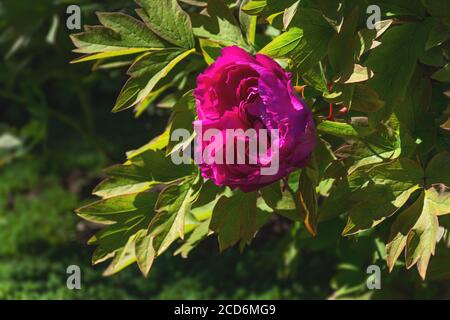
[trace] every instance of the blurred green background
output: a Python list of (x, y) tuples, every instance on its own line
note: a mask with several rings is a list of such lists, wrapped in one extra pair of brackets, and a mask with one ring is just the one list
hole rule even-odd
[[(137, 120), (130, 111), (114, 115), (109, 111), (126, 78), (124, 69), (90, 71), (89, 65), (70, 65), (69, 61), (74, 58), (65, 23), (67, 5), (78, 4), (82, 7), (82, 24), (96, 24), (94, 11), (112, 11), (134, 6), (132, 1), (108, 1), (0, 0), (0, 299), (282, 299), (349, 298), (450, 298), (449, 271), (443, 270), (443, 277), (422, 282), (415, 272), (398, 268), (390, 275), (386, 270), (383, 244), (363, 236), (357, 239), (343, 239), (340, 235), (343, 226), (341, 221), (333, 221), (320, 225), (319, 236), (313, 240), (298, 226), (284, 220), (274, 220), (258, 235), (253, 246), (242, 253), (236, 249), (220, 254), (215, 238), (200, 245), (187, 260), (167, 254), (157, 261), (148, 279), (143, 278), (134, 265), (112, 278), (101, 277), (104, 266), (92, 267), (89, 263), (93, 248), (84, 245), (97, 227), (77, 219), (72, 210), (92, 200), (90, 192), (101, 179), (101, 169), (124, 160), (124, 152), (141, 146), (163, 130), (168, 113), (152, 108)], [(82, 289), (71, 291), (66, 288), (66, 268), (74, 263), (82, 269)], [(382, 290), (368, 291), (366, 267), (372, 264), (378, 264), (382, 270)]]

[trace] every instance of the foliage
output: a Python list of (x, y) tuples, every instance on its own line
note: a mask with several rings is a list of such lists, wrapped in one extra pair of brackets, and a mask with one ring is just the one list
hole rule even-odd
[[(449, 194), (449, 91), (448, 64), (450, 57), (448, 2), (398, 0), (393, 3), (386, 1), (242, 1), (228, 3), (221, 0), (177, 4), (176, 0), (139, 0), (138, 18), (120, 13), (99, 14), (100, 26), (86, 28), (85, 32), (71, 36), (77, 52), (88, 54), (73, 62), (97, 60), (96, 65), (103, 66), (121, 58), (132, 64), (127, 73), (130, 77), (119, 95), (113, 111), (133, 108), (137, 117), (155, 101), (178, 100), (166, 131), (140, 149), (129, 153), (125, 163), (107, 170), (108, 180), (94, 190), (101, 200), (76, 211), (82, 218), (106, 225), (104, 229), (89, 241), (98, 245), (93, 257), (94, 264), (112, 258), (106, 274), (113, 274), (136, 261), (144, 275), (148, 274), (153, 261), (175, 243), (180, 244), (178, 252), (185, 255), (202, 240), (214, 233), (218, 238), (221, 251), (237, 243), (242, 251), (252, 240), (257, 230), (275, 216), (280, 215), (303, 223), (298, 232), (306, 229), (313, 235), (320, 234), (322, 225), (328, 221), (346, 221), (341, 235), (357, 239), (367, 235), (386, 245), (385, 259), (390, 270), (403, 263), (408, 269), (416, 264), (420, 275), (425, 280), (430, 259), (435, 254), (446, 256), (449, 249), (446, 245), (436, 247), (436, 243), (448, 244), (449, 234), (446, 215), (450, 213)], [(196, 116), (187, 92), (195, 86), (195, 77), (218, 56), (220, 47), (237, 45), (253, 53), (260, 52), (275, 58), (293, 74), (294, 84), (314, 112), (320, 143), (308, 167), (256, 193), (244, 194), (215, 186), (199, 177), (193, 165), (174, 166), (168, 155), (180, 149), (169, 142), (170, 131), (188, 124)], [(381, 6), (382, 21), (377, 22), (374, 29), (368, 29), (366, 9), (370, 3)], [(391, 227), (390, 236), (382, 229), (387, 225)], [(405, 262), (399, 262), (399, 257), (404, 252)]]

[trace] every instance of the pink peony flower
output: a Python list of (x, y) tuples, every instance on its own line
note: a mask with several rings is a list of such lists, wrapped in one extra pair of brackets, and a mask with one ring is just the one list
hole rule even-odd
[[(250, 148), (246, 148), (246, 164), (213, 163), (209, 163), (202, 158), (199, 164), (203, 178), (211, 179), (217, 186), (228, 186), (234, 189), (238, 188), (245, 192), (255, 191), (284, 177), (298, 168), (304, 167), (307, 163), (316, 143), (316, 134), (311, 112), (306, 105), (296, 94), (291, 83), (291, 75), (283, 70), (277, 62), (267, 56), (259, 54), (254, 57), (235, 45), (223, 49), (220, 57), (197, 78), (197, 87), (194, 92), (198, 119), (193, 124), (204, 132), (210, 129), (216, 129), (220, 131), (223, 137), (223, 153), (229, 152), (226, 146), (227, 140), (226, 129), (255, 129), (259, 139), (261, 134), (259, 129), (278, 130), (279, 139), (275, 140), (268, 136), (269, 146), (266, 156), (255, 159), (255, 155), (250, 153)], [(271, 147), (278, 152), (279, 162), (276, 173), (269, 175), (261, 175), (261, 169), (270, 166), (275, 155)], [(214, 140), (197, 143), (196, 151), (202, 154), (205, 150)], [(249, 159), (255, 160), (251, 165)], [(243, 137), (247, 142), (249, 137)]]

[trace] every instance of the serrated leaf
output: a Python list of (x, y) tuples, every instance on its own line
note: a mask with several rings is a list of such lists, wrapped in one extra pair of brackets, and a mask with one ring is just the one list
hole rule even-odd
[(303, 73), (302, 77), (306, 84), (311, 86), (316, 90), (320, 92), (328, 92), (327, 81), (326, 77), (322, 63), (319, 63), (307, 72)]
[(359, 15), (359, 10), (356, 6), (350, 13), (345, 16), (342, 26), (340, 29), (339, 33), (334, 34), (329, 43), (328, 52), (328, 57), (330, 64), (338, 78), (345, 79), (343, 82), (350, 77), (355, 67), (355, 52), (356, 48), (355, 33), (357, 26)]
[(326, 120), (320, 123), (317, 128), (320, 132), (342, 138), (358, 138), (366, 136), (372, 133), (372, 129), (367, 126), (355, 125), (350, 124), (341, 122), (331, 121)]
[(184, 239), (185, 218), (189, 211), (192, 203), (195, 199), (194, 196), (194, 192), (189, 181), (185, 181), (179, 185), (172, 185), (166, 188), (160, 193), (156, 206), (156, 213), (149, 225), (149, 232), (154, 238), (153, 245), (158, 255), (165, 251), (178, 238)]
[(358, 31), (355, 41), (356, 42), (355, 49), (356, 47), (355, 54), (355, 58), (359, 60), (363, 54), (375, 48), (381, 44), (381, 43), (375, 40), (386, 32), (393, 22), (392, 18), (388, 20), (384, 20), (374, 23), (374, 29), (365, 29)]
[(416, 161), (405, 158), (397, 158), (399, 159), (383, 164), (373, 166), (370, 170), (367, 171), (367, 174), (374, 183), (382, 185), (390, 185), (396, 197), (402, 194), (402, 193), (416, 185), (423, 185), (424, 174), (423, 170)]
[[(112, 273), (133, 262), (133, 257), (128, 257), (131, 249), (130, 246), (138, 232), (147, 228), (149, 222), (154, 213), (154, 208), (157, 197), (156, 193), (145, 192), (139, 194), (117, 197), (97, 202), (77, 210), (78, 214), (85, 219), (103, 224), (107, 224), (107, 226), (96, 234), (89, 240), (89, 244), (93, 244), (97, 245), (92, 258), (93, 264), (97, 264), (115, 256), (115, 262), (111, 264), (108, 273)], [(128, 249), (124, 249), (128, 244)]]
[(104, 170), (109, 177), (95, 188), (93, 194), (106, 198), (145, 191), (158, 184), (167, 184), (188, 175), (192, 174), (193, 170), (193, 166), (185, 165), (176, 165), (166, 158), (164, 152), (159, 150), (152, 150), (150, 147), (139, 155), (135, 155), (130, 161), (122, 165), (116, 165)]
[(213, 64), (221, 54), (221, 52), (224, 47), (218, 43), (216, 42), (210, 41), (206, 39), (199, 39), (200, 46), (205, 62), (209, 65)]
[(150, 141), (150, 142), (139, 148), (135, 150), (127, 152), (127, 157), (128, 159), (132, 159), (143, 154), (144, 153), (148, 151), (155, 151), (162, 150), (167, 147), (168, 144), (170, 140), (170, 127), (167, 127), (163, 133)]
[(242, 241), (249, 242), (253, 237), (256, 231), (257, 222), (256, 197), (255, 193), (251, 193), (245, 194), (239, 191), (238, 191), (230, 197), (222, 196), (217, 203), (214, 209), (210, 225), (210, 229), (217, 233), (219, 241), (220, 250), (222, 251), (242, 240)]
[(254, 45), (255, 43), (256, 38), (257, 18), (256, 16), (252, 16), (246, 13), (243, 9), (245, 5), (251, 1), (252, 0), (243, 0), (239, 9), (239, 20), (247, 40), (249, 44)]
[(405, 251), (406, 257), (406, 266), (409, 270), (416, 263), (420, 276), (425, 280), (428, 265), (431, 255), (434, 255), (438, 234), (438, 230), (439, 226), (438, 219), (429, 209), (426, 202), (425, 202), (423, 210), (417, 222), (408, 234)]
[(147, 230), (143, 230), (136, 235), (135, 244), (135, 250), (136, 260), (139, 267), (144, 276), (147, 277), (153, 263), (155, 256), (155, 251), (153, 247), (153, 241), (154, 239), (152, 235), (147, 234)]
[[(369, 81), (369, 85), (379, 93), (382, 100), (386, 102), (385, 107), (377, 113), (377, 118), (386, 118), (391, 114), (396, 102), (404, 98), (407, 90), (408, 85), (414, 73), (417, 62), (424, 50), (426, 40), (427, 40), (431, 24), (427, 21), (423, 23), (410, 23), (397, 27), (393, 27), (388, 30), (382, 38), (382, 45), (373, 50), (366, 62), (366, 66), (374, 71), (374, 77)], [(392, 57), (387, 60), (386, 57)]]
[(292, 58), (302, 72), (306, 72), (320, 61), (327, 54), (329, 43), (334, 33), (334, 30), (324, 18), (320, 11), (311, 9), (301, 8), (291, 24), (303, 30), (303, 36), (299, 45), (293, 53)]
[(407, 236), (410, 231), (416, 223), (419, 218), (423, 208), (424, 200), (424, 194), (425, 193), (421, 192), (420, 196), (415, 200), (413, 204), (400, 213), (394, 222), (391, 227), (391, 231), (389, 240), (386, 246), (387, 258), (387, 264), (390, 271), (392, 271), (398, 258), (406, 246)]
[(442, 188), (440, 191), (434, 188), (430, 188), (425, 191), (425, 206), (433, 215), (438, 216), (450, 214), (450, 191), (446, 188)]
[(279, 181), (261, 189), (260, 193), (266, 205), (270, 208), (276, 213), (293, 221), (303, 221), (304, 217), (297, 207), (295, 198), (299, 188), (300, 171), (296, 174), (292, 174), (289, 180), (292, 180), (291, 183), (296, 189), (291, 192), (287, 190), (282, 190)]
[[(71, 62), (72, 64), (76, 63), (80, 63), (89, 61), (106, 59), (120, 56), (137, 54), (138, 53), (143, 53), (149, 51), (150, 51), (150, 49), (144, 48), (132, 48), (130, 49), (118, 50), (110, 52), (105, 52), (84, 56), (80, 58), (75, 59)], [(104, 63), (101, 68), (106, 68)], [(127, 63), (127, 67), (129, 65), (128, 61)]]
[(135, 216), (149, 214), (153, 211), (155, 197), (156, 197), (155, 193), (149, 192), (145, 192), (143, 193), (139, 193), (113, 197), (95, 202), (86, 206), (80, 208), (76, 210), (76, 213), (84, 219), (92, 222), (104, 224), (110, 224), (124, 221)]
[(147, 181), (141, 182), (132, 179), (122, 178), (110, 178), (103, 181), (98, 185), (95, 188), (92, 194), (103, 198), (108, 198), (120, 195), (132, 194), (142, 192), (149, 189), (153, 183)]
[(273, 58), (281, 58), (285, 57), (295, 49), (299, 44), (301, 40), (303, 35), (303, 31), (299, 28), (294, 27), (283, 33), (277, 37), (271, 42), (264, 47), (259, 53), (264, 54)]
[(368, 187), (361, 189), (351, 196), (351, 202), (354, 204), (350, 210), (347, 224), (343, 232), (344, 235), (350, 235), (374, 227), (393, 214), (406, 203), (414, 191), (416, 191), (423, 182), (423, 171), (418, 164), (411, 160), (403, 158), (399, 158), (389, 163), (361, 168), (362, 174), (367, 176), (373, 184), (368, 185)]
[[(193, 122), (196, 116), (196, 101), (193, 95), (193, 91), (189, 91), (179, 99), (173, 108), (173, 112), (169, 121), (170, 125), (170, 136), (172, 137), (173, 131), (180, 129), (184, 129), (188, 131), (192, 134), (193, 132)], [(179, 142), (175, 141), (170, 141), (167, 150), (167, 154), (171, 153), (175, 149), (181, 144), (186, 144), (186, 141)], [(181, 149), (185, 150), (182, 145)]]
[(176, 65), (190, 54), (196, 50), (194, 49), (188, 51), (170, 50), (149, 53), (138, 60), (131, 66), (127, 73), (131, 77), (124, 86), (119, 96), (113, 109), (113, 112), (118, 112), (136, 105), (144, 100), (152, 91), (160, 80), (165, 77)]
[(128, 240), (124, 247), (118, 250), (110, 264), (104, 272), (103, 275), (106, 276), (110, 276), (115, 274), (119, 272), (136, 261), (135, 250), (135, 241), (136, 235), (132, 235)]
[(150, 30), (140, 21), (130, 16), (120, 13), (99, 13), (98, 17), (103, 26), (86, 27), (86, 31), (82, 33), (76, 34), (71, 36), (72, 41), (77, 48), (75, 52), (87, 54), (98, 54), (93, 56), (87, 57), (75, 61), (80, 62), (88, 60), (104, 58), (122, 55), (132, 54), (148, 50), (161, 49), (165, 47), (164, 43)]
[(150, 29), (162, 38), (175, 45), (181, 47), (188, 49), (194, 48), (195, 43), (190, 19), (186, 12), (183, 11), (176, 0), (135, 0), (143, 9), (137, 11), (141, 18)]
[(198, 37), (203, 38), (220, 43), (226, 46), (235, 45), (251, 50), (251, 47), (246, 42), (244, 38), (238, 22), (229, 9), (223, 2), (222, 0), (212, 0), (208, 2), (207, 11), (208, 15), (202, 14), (192, 13), (191, 17), (194, 33)]
[(183, 258), (187, 258), (189, 254), (199, 242), (205, 238), (209, 235), (209, 228), (210, 220), (208, 219), (199, 224), (189, 236), (183, 245), (175, 251), (175, 255), (176, 255), (180, 254)]
[(353, 204), (349, 211), (347, 223), (342, 233), (345, 236), (353, 235), (365, 230), (373, 228), (395, 213), (400, 207), (406, 203), (412, 193), (418, 189), (418, 186), (414, 186), (404, 191), (400, 196), (396, 197), (395, 193), (391, 185), (371, 185), (368, 187), (360, 190), (352, 195), (350, 200)]

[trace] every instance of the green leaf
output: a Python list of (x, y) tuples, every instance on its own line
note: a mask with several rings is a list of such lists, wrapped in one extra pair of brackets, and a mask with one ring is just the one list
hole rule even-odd
[[(170, 121), (170, 137), (175, 130), (182, 129), (188, 130), (192, 135), (193, 131), (193, 122), (196, 116), (196, 103), (195, 98), (193, 95), (193, 91), (189, 91), (184, 95), (178, 101), (173, 108), (173, 112)], [(173, 149), (177, 149), (180, 144), (175, 141), (170, 141), (167, 150), (167, 154), (171, 153)], [(181, 142), (181, 144), (185, 144), (185, 142)]]
[(93, 193), (104, 198), (108, 198), (114, 196), (127, 194), (145, 191), (156, 185), (167, 184), (194, 173), (194, 167), (189, 165), (176, 165), (170, 161), (170, 159), (165, 157), (165, 152), (158, 150), (149, 150), (137, 155), (125, 164), (112, 166), (104, 171), (110, 177), (98, 185), (95, 189)]
[(375, 112), (379, 110), (383, 107), (385, 103), (380, 98), (377, 92), (365, 84), (357, 84), (354, 89), (351, 106), (352, 110), (364, 112)]
[(162, 134), (154, 138), (148, 143), (141, 147), (136, 150), (130, 151), (127, 154), (127, 158), (131, 160), (132, 159), (143, 154), (144, 153), (148, 151), (156, 151), (165, 149), (168, 145), (170, 140), (170, 126), (166, 128), (166, 129)]
[(328, 46), (331, 39), (334, 34), (334, 30), (324, 18), (320, 11), (310, 9), (302, 8), (291, 23), (291, 25), (299, 28), (303, 30), (303, 36), (299, 45), (293, 53), (292, 58), (302, 72), (306, 72), (319, 62), (323, 58), (324, 58), (328, 50)]
[(87, 58), (83, 58), (76, 61), (79, 62), (95, 59), (105, 58), (115, 56), (131, 54), (149, 50), (160, 49), (165, 47), (164, 43), (150, 30), (140, 21), (130, 16), (120, 13), (99, 13), (98, 17), (103, 26), (86, 27), (86, 31), (82, 33), (76, 34), (71, 36), (72, 41), (77, 48), (75, 52), (87, 54), (98, 54)]
[(77, 214), (84, 219), (92, 222), (104, 224), (111, 224), (125, 221), (136, 216), (149, 215), (153, 212), (156, 194), (152, 192), (143, 192), (145, 193), (140, 193), (118, 196), (98, 201), (75, 210)]
[(426, 65), (437, 67), (443, 67), (445, 64), (444, 50), (440, 47), (434, 47), (430, 49), (429, 49), (423, 53), (423, 54), (420, 58), (420, 62)]
[(354, 204), (350, 210), (347, 224), (343, 232), (344, 235), (350, 235), (374, 227), (393, 214), (407, 202), (413, 192), (419, 188), (423, 181), (423, 172), (419, 165), (410, 159), (400, 158), (392, 162), (384, 164), (360, 168), (359, 170), (363, 172), (362, 174), (367, 176), (373, 184), (371, 184), (367, 187), (359, 190), (351, 196), (351, 200)]
[(262, 13), (266, 8), (268, 5), (267, 0), (253, 0), (244, 5), (244, 6), (242, 10), (246, 13), (252, 15), (256, 15)]
[(390, 185), (395, 196), (399, 197), (402, 193), (407, 192), (411, 188), (417, 185), (423, 185), (424, 174), (423, 170), (416, 161), (405, 158), (400, 158), (388, 163), (377, 165), (370, 169), (366, 173), (374, 183), (381, 185)]
[[(72, 64), (76, 63), (80, 63), (89, 61), (106, 59), (120, 56), (129, 55), (133, 55), (138, 53), (142, 53), (150, 51), (152, 49), (144, 48), (131, 48), (129, 49), (117, 50), (109, 52), (105, 52), (84, 56), (80, 58), (75, 59), (71, 62)], [(127, 67), (130, 63), (127, 62)]]
[(150, 53), (137, 60), (129, 69), (128, 73), (131, 77), (124, 86), (119, 96), (113, 109), (113, 112), (118, 112), (136, 105), (145, 100), (146, 98), (152, 91), (158, 82), (162, 79), (181, 61), (194, 51), (194, 49), (188, 51), (170, 50)]
[(335, 81), (342, 83), (346, 83), (346, 84), (362, 82), (366, 81), (372, 78), (374, 74), (371, 70), (358, 64), (355, 64), (352, 69), (347, 78), (339, 78)]
[(390, 115), (396, 103), (404, 98), (410, 81), (413, 75), (418, 60), (424, 51), (425, 43), (428, 37), (430, 26), (429, 19), (422, 23), (410, 23), (388, 29), (382, 39), (382, 45), (373, 50), (366, 62), (366, 66), (372, 70), (375, 75), (369, 82), (371, 87), (380, 94), (381, 99), (386, 102), (385, 108), (379, 111), (378, 117), (385, 118)]
[(150, 29), (162, 38), (175, 45), (181, 47), (188, 49), (194, 48), (195, 44), (191, 22), (187, 13), (183, 11), (176, 0), (135, 0), (143, 9), (137, 11), (141, 18)]
[(288, 30), (288, 31), (283, 33), (268, 44), (259, 52), (262, 54), (264, 54), (273, 58), (281, 58), (285, 57), (295, 49), (299, 44), (302, 38), (303, 34), (303, 30), (299, 28), (293, 27)]
[[(293, 221), (303, 221), (304, 217), (298, 209), (296, 203), (295, 199), (296, 195), (288, 190), (282, 191), (279, 181), (274, 183), (260, 190), (261, 195), (267, 206), (274, 210), (274, 212), (289, 219)], [(292, 178), (292, 184), (298, 190), (293, 190), (293, 192), (298, 192), (299, 187), (299, 183), (300, 173), (296, 174), (292, 174), (289, 178), (290, 181)]]
[(349, 175), (344, 171), (342, 180), (338, 181), (331, 190), (331, 191), (328, 197), (326, 197), (319, 207), (319, 221), (325, 221), (336, 217), (349, 211), (353, 204), (349, 201), (351, 194), (356, 192), (362, 188), (367, 182), (367, 178), (357, 171)]
[(159, 196), (156, 205), (156, 213), (149, 225), (149, 232), (154, 238), (153, 245), (158, 255), (165, 251), (178, 238), (184, 239), (185, 217), (189, 212), (191, 205), (195, 199), (194, 191), (191, 187), (191, 184), (188, 180), (178, 185), (173, 185), (169, 186), (162, 191)]
[(218, 43), (204, 39), (199, 39), (200, 46), (205, 62), (209, 65), (213, 64), (221, 54), (221, 52), (223, 48), (223, 46)]
[(382, 125), (377, 128), (377, 131), (370, 135), (365, 137), (359, 141), (354, 141), (352, 145), (345, 151), (350, 155), (350, 160), (355, 160), (348, 169), (349, 173), (353, 173), (357, 169), (366, 165), (379, 163), (393, 160), (399, 157), (404, 150), (402, 148), (402, 141), (400, 138), (399, 130), (386, 125)]
[(308, 175), (306, 170), (302, 170), (299, 183), (299, 189), (297, 195), (298, 197), (299, 209), (306, 227), (311, 235), (315, 236), (317, 232), (318, 212), (317, 208), (318, 206), (316, 189), (316, 185), (313, 181)]
[(426, 168), (425, 177), (426, 175), (426, 184), (428, 185), (437, 184), (441, 183), (446, 185), (448, 188), (450, 185), (450, 152), (442, 152), (438, 154), (431, 160)]
[(334, 34), (329, 43), (328, 52), (328, 57), (330, 64), (334, 71), (337, 77), (345, 82), (351, 76), (355, 63), (355, 54), (356, 48), (355, 33), (359, 16), (359, 9), (355, 7), (351, 12), (345, 16), (342, 26), (340, 29), (339, 33)]
[(428, 50), (434, 47), (439, 46), (449, 39), (450, 37), (450, 26), (445, 24), (440, 21), (435, 21), (435, 22), (430, 32), (430, 34), (426, 44), (426, 50)]
[(450, 194), (449, 190), (444, 188), (440, 191), (434, 188), (431, 188), (425, 191), (426, 198), (425, 196), (425, 205), (427, 209), (434, 215), (438, 216), (450, 214)]
[(97, 248), (94, 252), (92, 259), (93, 264), (97, 264), (110, 258), (114, 257), (114, 261), (105, 273), (110, 274), (115, 273), (134, 261), (133, 249), (132, 246), (136, 238), (136, 234), (147, 227), (150, 220), (154, 214), (154, 208), (157, 197), (157, 193), (147, 192), (116, 197), (100, 201), (81, 208), (77, 210), (77, 214), (83, 218), (96, 223), (106, 224), (108, 225), (89, 240), (89, 244), (96, 244)]
[(443, 68), (434, 73), (432, 76), (433, 79), (443, 82), (450, 82), (450, 64), (446, 64)]
[(142, 181), (144, 180), (141, 176), (137, 179), (123, 178), (109, 178), (103, 181), (94, 189), (93, 194), (94, 195), (104, 198), (109, 198), (120, 195), (132, 194), (142, 192), (149, 189), (152, 185), (152, 182), (148, 181)]
[(355, 125), (339, 122), (325, 120), (320, 123), (317, 128), (320, 132), (342, 138), (358, 138), (366, 136), (374, 132), (367, 126)]
[(422, 279), (425, 279), (428, 265), (431, 255), (434, 255), (436, 243), (438, 239), (438, 231), (439, 225), (438, 218), (429, 209), (426, 202), (422, 212), (414, 227), (409, 232), (406, 241), (406, 266), (408, 269), (417, 263), (417, 268)]
[(123, 247), (117, 251), (112, 261), (103, 274), (105, 276), (110, 276), (115, 274), (121, 271), (128, 266), (136, 261), (135, 250), (135, 241), (136, 235), (132, 235), (128, 240), (124, 247)]
[(147, 230), (142, 230), (136, 235), (135, 246), (135, 250), (136, 260), (139, 267), (144, 276), (147, 277), (153, 263), (155, 256), (155, 251), (153, 247), (153, 243), (154, 237), (147, 234)]
[(199, 242), (206, 238), (209, 234), (210, 233), (209, 228), (210, 220), (208, 219), (199, 224), (189, 236), (185, 242), (182, 246), (176, 250), (175, 255), (176, 255), (180, 254), (183, 258), (187, 258), (189, 254)]
[(219, 246), (221, 251), (222, 251), (242, 240), (242, 241), (249, 242), (254, 236), (257, 230), (256, 193), (251, 193), (245, 194), (239, 191), (230, 197), (222, 196), (219, 200), (214, 208), (213, 214), (209, 228), (218, 234)]
[(192, 13), (191, 18), (195, 35), (200, 38), (205, 38), (211, 41), (217, 42), (226, 46), (235, 45), (251, 50), (251, 48), (247, 43), (244, 38), (238, 22), (229, 9), (223, 2), (222, 0), (209, 0), (207, 10), (208, 15), (202, 14)]
[(348, 218), (347, 223), (341, 235), (347, 236), (356, 234), (360, 232), (374, 227), (383, 221), (387, 217), (393, 214), (397, 208), (393, 206), (391, 202), (396, 200), (388, 186), (370, 185), (371, 186), (359, 190), (350, 196), (349, 200), (352, 204), (348, 214)]
[(387, 264), (390, 271), (392, 271), (398, 258), (406, 246), (407, 238), (410, 231), (414, 226), (419, 218), (422, 212), (424, 201), (424, 192), (421, 192), (420, 196), (415, 200), (413, 204), (400, 213), (392, 225), (389, 240), (386, 246), (387, 260)]
[(383, 20), (375, 23), (374, 25), (374, 29), (363, 29), (358, 31), (355, 39), (356, 44), (355, 45), (355, 57), (358, 61), (362, 57), (360, 56), (382, 44), (375, 39), (377, 39), (386, 32), (393, 22), (392, 18), (387, 20)]
[(431, 83), (428, 77), (427, 77), (418, 70), (417, 69), (409, 84), (405, 97), (400, 101), (398, 103), (395, 108), (395, 113), (399, 121), (407, 127), (412, 132), (418, 132), (424, 124), (424, 120), (429, 109), (431, 101), (432, 91)]
[(255, 45), (256, 35), (257, 22), (257, 18), (256, 16), (252, 16), (246, 13), (243, 9), (246, 4), (250, 2), (250, 0), (243, 0), (240, 7), (239, 14), (239, 20), (243, 30), (246, 36), (246, 38), (249, 44), (254, 45)]
[(316, 90), (320, 92), (328, 92), (327, 81), (326, 77), (322, 63), (318, 64), (308, 71), (302, 74), (302, 77), (306, 84), (311, 86)]
[(287, 8), (294, 4), (295, 0), (282, 0), (284, 1), (276, 0), (252, 0), (243, 7), (243, 11), (251, 15), (260, 15), (269, 16), (278, 13), (283, 12)]

